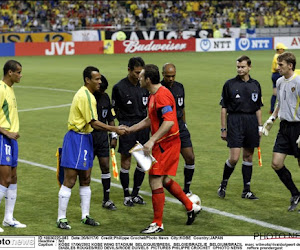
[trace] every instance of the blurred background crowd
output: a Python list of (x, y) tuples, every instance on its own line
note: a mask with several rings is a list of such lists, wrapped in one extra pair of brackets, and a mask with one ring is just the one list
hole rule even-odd
[(98, 1), (94, 0), (90, 1), (70, 1), (58, 0), (32, 1), (28, 0), (16, 1), (0, 1), (0, 32), (70, 31), (88, 29), (133, 30), (175, 30), (198, 29), (208, 29), (238, 27), (243, 29), (247, 28), (282, 27), (300, 27), (300, 2), (296, 1), (253, 1), (249, 0), (239, 1)]

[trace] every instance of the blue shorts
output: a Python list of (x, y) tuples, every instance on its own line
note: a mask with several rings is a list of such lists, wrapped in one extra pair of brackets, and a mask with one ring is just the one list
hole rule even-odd
[(64, 138), (62, 150), (61, 165), (62, 167), (71, 168), (79, 170), (87, 170), (93, 166), (93, 139), (91, 134), (83, 134), (77, 133), (71, 130), (66, 133)]
[(7, 166), (15, 167), (17, 166), (18, 156), (18, 145), (17, 141), (13, 139), (9, 139), (9, 138), (1, 134), (0, 139), (0, 165)]

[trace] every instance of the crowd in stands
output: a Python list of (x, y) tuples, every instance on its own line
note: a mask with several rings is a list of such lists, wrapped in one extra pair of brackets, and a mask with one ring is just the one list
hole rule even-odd
[(0, 32), (19, 32), (42, 31), (68, 31), (84, 29), (98, 28), (116, 30), (175, 30), (198, 29), (213, 29), (217, 26), (221, 28), (239, 27), (243, 28), (282, 27), (300, 27), (300, 3), (297, 1), (253, 1), (249, 0), (239, 1), (157, 1), (99, 1), (95, 0), (81, 1), (48, 0), (40, 1), (25, 0), (15, 1), (0, 1)]

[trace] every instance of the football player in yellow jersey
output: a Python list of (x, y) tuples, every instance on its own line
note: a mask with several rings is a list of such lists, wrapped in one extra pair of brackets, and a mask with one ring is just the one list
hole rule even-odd
[(98, 226), (100, 223), (94, 220), (89, 214), (91, 195), (90, 183), (91, 177), (91, 171), (93, 164), (93, 141), (91, 133), (94, 129), (115, 132), (121, 135), (125, 132), (117, 127), (108, 125), (98, 120), (96, 105), (96, 100), (93, 93), (100, 90), (101, 75), (98, 69), (89, 65), (83, 72), (84, 85), (78, 90), (73, 99), (68, 120), (68, 131), (65, 135), (62, 150), (61, 165), (64, 169), (64, 180), (59, 192), (59, 201), (57, 227), (63, 229), (71, 229), (71, 228), (66, 217), (66, 212), (72, 189), (76, 182), (77, 177), (78, 175), (80, 184), (79, 191), (81, 199), (81, 204), (82, 216), (81, 223), (93, 226)]
[(273, 84), (273, 94), (271, 97), (271, 103), (270, 112), (268, 113), (272, 114), (273, 113), (276, 101), (276, 97), (277, 93), (276, 84), (277, 79), (282, 76), (278, 73), (277, 64), (277, 60), (278, 56), (284, 52), (287, 48), (283, 43), (277, 43), (276, 48), (276, 53), (273, 58), (271, 70), (272, 74), (272, 77), (271, 77)]
[[(19, 83), (22, 76), (22, 65), (18, 62), (14, 60), (9, 60), (4, 64), (3, 71), (4, 75), (2, 81), (0, 81), (0, 108), (1, 106), (0, 115), (0, 203), (5, 195), (5, 214), (3, 222), (3, 226), (8, 226), (18, 228), (24, 228), (27, 226), (13, 218), (13, 213), (17, 195), (17, 172), (18, 146), (17, 139), (20, 137), (19, 132), (19, 122), (16, 99), (13, 88), (12, 87), (14, 83)], [(1, 227), (0, 232), (4, 231)]]

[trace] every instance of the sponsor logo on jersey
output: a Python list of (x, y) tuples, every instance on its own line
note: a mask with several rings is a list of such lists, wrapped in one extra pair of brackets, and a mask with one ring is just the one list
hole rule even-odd
[(240, 95), (238, 93), (235, 97), (236, 99), (240, 98)]
[(127, 103), (128, 105), (132, 104), (132, 103), (129, 99)]

